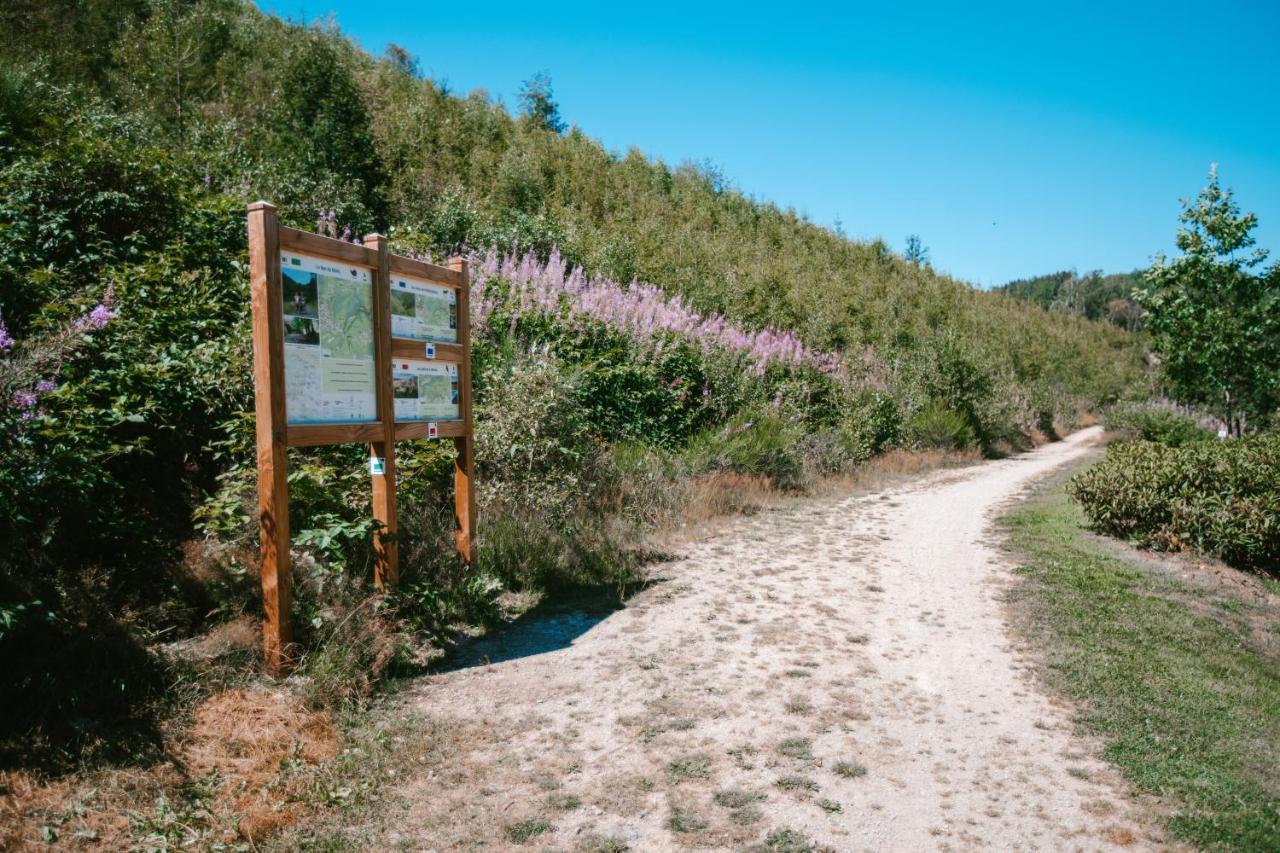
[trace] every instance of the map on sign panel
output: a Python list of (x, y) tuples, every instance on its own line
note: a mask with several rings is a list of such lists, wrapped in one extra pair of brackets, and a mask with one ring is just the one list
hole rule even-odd
[(451, 343), (457, 341), (457, 296), (455, 288), (435, 285), (414, 278), (393, 274), (390, 280), (392, 334), (396, 337)]
[(415, 360), (398, 360), (392, 364), (392, 375), (395, 417), (397, 421), (418, 420), (449, 420), (459, 418), (458, 368), (456, 364)]
[(281, 272), (284, 319), (286, 410), (289, 424), (362, 422), (376, 420), (373, 302), (370, 270), (329, 260), (286, 252), (281, 254)]

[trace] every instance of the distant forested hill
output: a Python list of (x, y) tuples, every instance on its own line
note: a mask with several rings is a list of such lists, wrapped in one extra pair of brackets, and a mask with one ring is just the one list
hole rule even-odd
[(1056, 273), (1011, 281), (994, 289), (1016, 299), (1034, 303), (1046, 309), (1078, 314), (1093, 320), (1102, 320), (1132, 331), (1142, 328), (1141, 310), (1132, 299), (1133, 291), (1142, 285), (1144, 271), (1136, 270), (1132, 272), (1104, 275), (1099, 271), (1093, 271), (1082, 276), (1073, 271), (1061, 271)]

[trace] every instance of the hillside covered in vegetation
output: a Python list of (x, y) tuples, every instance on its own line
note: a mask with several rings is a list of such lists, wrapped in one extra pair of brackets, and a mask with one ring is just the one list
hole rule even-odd
[(402, 50), (374, 59), (331, 28), (290, 24), (233, 0), (23, 2), (0, 11), (0, 504), (0, 705), (21, 710), (4, 716), (4, 761), (40, 754), (55, 762), (103, 741), (104, 727), (137, 724), (175, 676), (151, 648), (257, 612), (252, 410), (244, 207), (260, 197), (278, 204), (283, 223), (314, 230), (320, 216), (356, 234), (386, 232), (395, 251), (475, 254), (477, 438), (482, 490), (479, 569), (465, 572), (449, 556), (448, 449), (430, 442), (400, 447), (404, 590), (391, 610), (367, 608), (370, 524), (363, 447), (298, 451), (291, 456), (299, 638), (318, 698), (355, 696), (417, 636), (493, 614), (500, 591), (626, 579), (642, 553), (633, 534), (679, 512), (692, 484), (727, 472), (791, 491), (891, 448), (949, 447), (999, 453), (1074, 424), (1079, 413), (1148, 390), (1139, 343), (1124, 329), (979, 290), (894, 255), (883, 242), (853, 243), (786, 210), (750, 199), (712, 169), (609, 151), (560, 117), (545, 78), (528, 83), (517, 116), (479, 91), (461, 95), (424, 76)]

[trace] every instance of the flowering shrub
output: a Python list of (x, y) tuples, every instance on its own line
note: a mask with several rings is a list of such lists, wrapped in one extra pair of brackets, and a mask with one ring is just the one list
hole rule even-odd
[(533, 253), (500, 253), (492, 247), (474, 267), (471, 295), (473, 323), (476, 330), (483, 334), (496, 307), (503, 306), (512, 325), (527, 316), (550, 316), (581, 325), (584, 320), (597, 321), (628, 335), (643, 349), (660, 355), (669, 339), (684, 339), (707, 351), (717, 347), (744, 356), (758, 375), (763, 375), (771, 363), (811, 367), (830, 374), (840, 370), (839, 354), (817, 352), (805, 346), (795, 334), (771, 328), (749, 331), (731, 323), (721, 314), (701, 315), (680, 299), (653, 285), (635, 282), (626, 287), (604, 275), (588, 276), (581, 267), (570, 267), (555, 248), (544, 263)]
[(93, 308), (53, 333), (30, 339), (21, 350), (15, 351), (16, 340), (11, 336), (0, 317), (0, 366), (0, 386), (7, 394), (0, 397), (0, 411), (7, 409), (6, 415), (16, 415), (22, 421), (31, 421), (37, 416), (39, 400), (58, 386), (52, 377), (58, 376), (64, 363), (80, 345), (86, 342), (90, 333), (103, 329), (117, 313), (111, 307), (113, 300), (113, 287), (109, 284), (102, 300)]

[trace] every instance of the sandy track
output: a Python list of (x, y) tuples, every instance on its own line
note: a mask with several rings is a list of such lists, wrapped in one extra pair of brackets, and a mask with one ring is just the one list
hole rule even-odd
[(659, 568), (664, 579), (611, 614), (556, 613), (472, 652), (498, 661), (424, 679), (404, 700), (445, 733), (443, 759), (400, 788), (404, 795), (384, 842), (414, 849), (491, 849), (512, 844), (512, 827), (543, 831), (527, 843), (535, 849), (606, 849), (605, 837), (644, 851), (692, 847), (738, 850), (785, 828), (836, 850), (1018, 849), (1085, 850), (1151, 846), (1112, 775), (1071, 732), (1068, 710), (1040, 694), (1003, 624), (999, 592), (1011, 575), (988, 530), (994, 511), (1036, 479), (1086, 452), (1098, 434), (1095, 428), (1022, 456), (929, 475), (891, 492), (836, 501), (802, 501), (729, 524), (717, 537), (690, 546), (684, 559)]

